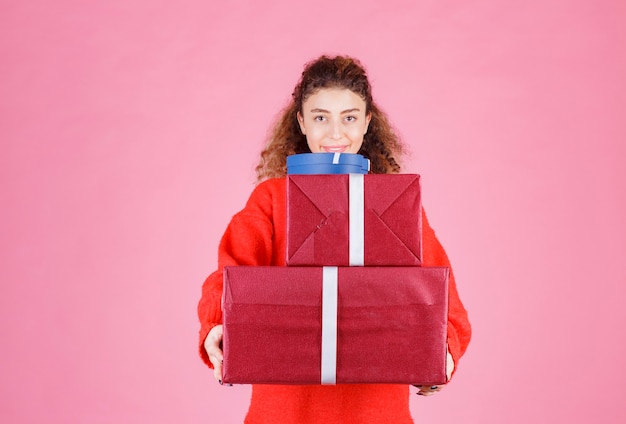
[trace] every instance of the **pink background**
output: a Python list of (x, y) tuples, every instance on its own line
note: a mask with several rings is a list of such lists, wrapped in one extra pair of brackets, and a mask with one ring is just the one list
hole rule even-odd
[(287, 100), (305, 62), (325, 52), (357, 55), (369, 69), (375, 95), (413, 151), (404, 170), (422, 174), (425, 204), (432, 222), (452, 259), (459, 286), (474, 327), (474, 337), (453, 384), (434, 398), (410, 397), (416, 420), (441, 423), (626, 422), (626, 329), (626, 219), (626, 89), (626, 5), (622, 0), (404, 1), (320, 1), (304, 5), (291, 1), (152, 1), (5, 0), (0, 3), (0, 141), (1, 226), (0, 307), (0, 421), (7, 423), (168, 423), (241, 422), (247, 406), (249, 387), (219, 387), (197, 357), (195, 309), (203, 279), (216, 265), (217, 243), (231, 215), (241, 208), (254, 184), (253, 169), (272, 118)]

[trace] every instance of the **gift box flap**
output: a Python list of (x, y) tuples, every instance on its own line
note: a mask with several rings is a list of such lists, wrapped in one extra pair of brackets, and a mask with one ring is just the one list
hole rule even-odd
[[(443, 283), (448, 280), (449, 269), (445, 267), (436, 267), (420, 268), (414, 272), (407, 271), (407, 267), (385, 267), (383, 272), (372, 273), (370, 267), (338, 267), (339, 288), (338, 303), (343, 308), (402, 307), (412, 308), (416, 305), (425, 306), (436, 306), (446, 302), (447, 296), (447, 285)], [(393, 291), (393, 296), (388, 295), (389, 291)]]
[[(224, 281), (237, 281), (237, 285), (225, 284), (223, 295), (225, 304), (284, 305), (313, 306), (321, 306), (321, 288), (315, 283), (322, 280), (322, 268), (311, 268), (305, 277), (289, 267), (272, 267), (273, 273), (258, 273), (259, 267), (247, 266), (226, 266), (224, 270)], [(262, 290), (257, 287), (262, 286)]]

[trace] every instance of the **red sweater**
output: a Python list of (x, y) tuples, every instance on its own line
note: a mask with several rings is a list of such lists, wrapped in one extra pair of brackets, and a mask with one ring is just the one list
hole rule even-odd
[[(409, 391), (407, 385), (339, 385), (333, 386), (317, 385), (299, 386), (253, 385), (251, 402), (245, 423), (389, 423), (400, 424), (413, 422), (409, 412)], [(222, 322), (221, 302), (223, 283), (223, 267), (233, 265), (262, 265), (285, 266), (286, 209), (285, 178), (266, 180), (256, 187), (243, 210), (234, 216), (228, 226), (219, 246), (218, 269), (207, 278), (203, 285), (198, 311), (201, 324), (199, 349), (203, 362), (212, 367), (202, 344), (210, 329)], [(456, 365), (465, 351), (470, 340), (471, 330), (466, 311), (459, 298), (453, 274), (451, 272), (449, 286), (449, 304), (448, 347)], [(446, 254), (423, 214), (422, 229), (423, 266), (451, 266)]]

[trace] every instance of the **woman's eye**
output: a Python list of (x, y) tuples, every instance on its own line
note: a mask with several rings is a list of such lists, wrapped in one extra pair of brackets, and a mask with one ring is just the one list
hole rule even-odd
[(352, 122), (356, 121), (357, 118), (354, 116), (347, 116), (345, 119), (347, 120), (345, 121)]
[(323, 116), (316, 116), (312, 119), (314, 119), (314, 121), (319, 122), (323, 122), (325, 119), (325, 117)]

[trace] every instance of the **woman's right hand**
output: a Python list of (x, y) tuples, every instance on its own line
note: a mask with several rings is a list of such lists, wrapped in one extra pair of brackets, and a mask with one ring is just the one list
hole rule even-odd
[(223, 355), (221, 345), (223, 334), (223, 325), (217, 325), (210, 330), (204, 342), (204, 348), (208, 355), (210, 361), (214, 368), (214, 378), (222, 385), (222, 371)]

